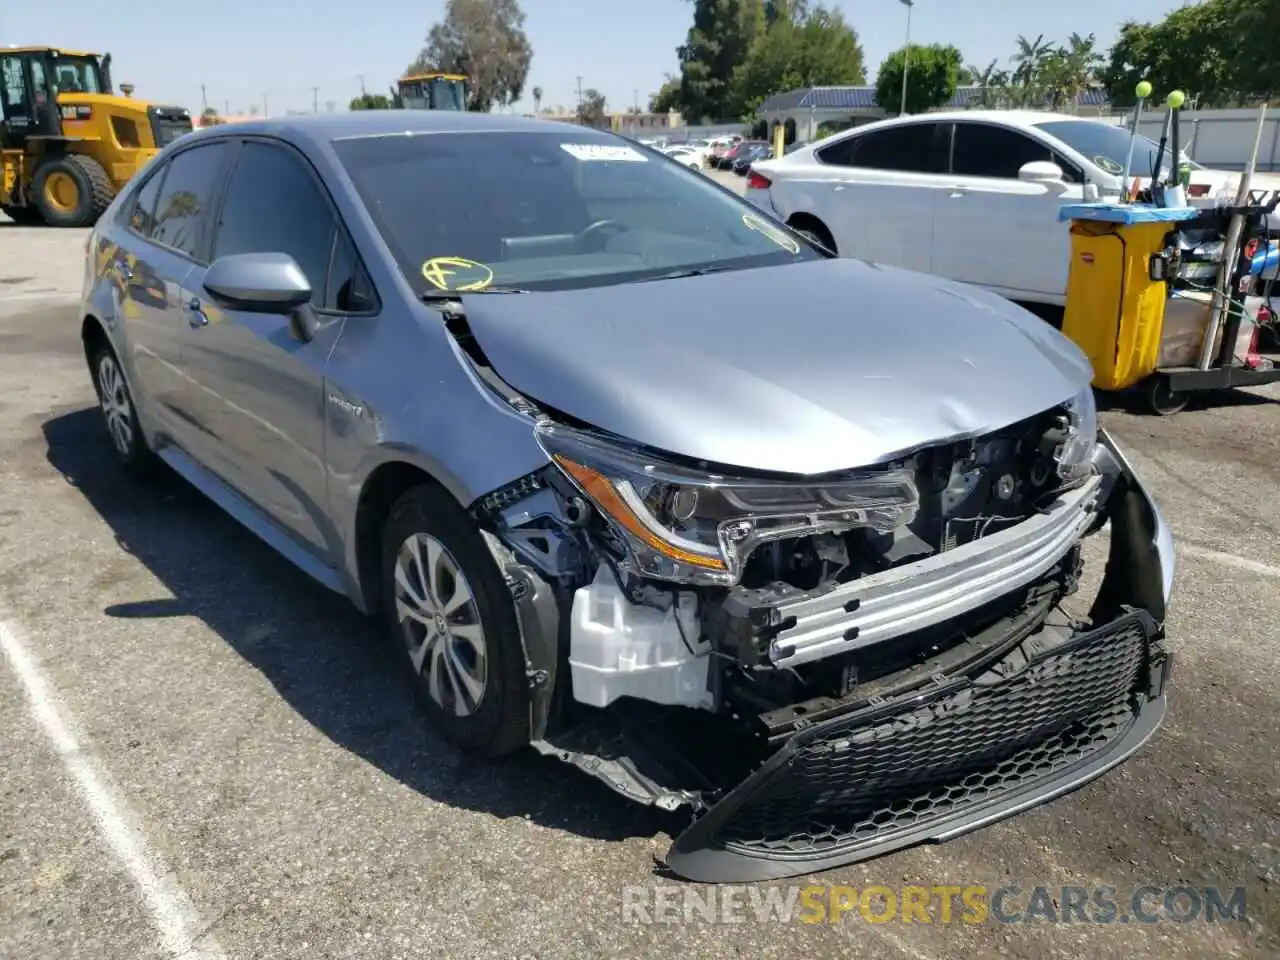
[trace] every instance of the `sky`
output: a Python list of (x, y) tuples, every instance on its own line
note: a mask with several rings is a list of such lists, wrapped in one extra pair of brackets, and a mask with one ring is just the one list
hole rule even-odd
[[(156, 0), (131, 0), (104, 16), (102, 0), (57, 0), (58, 16), (52, 18), (40, 0), (0, 2), (0, 44), (43, 44), (113, 53), (113, 80), (135, 84), (135, 97), (199, 110), (205, 102), (221, 112), (246, 113), (252, 104), (273, 114), (334, 102), (340, 110), (365, 86), (371, 92), (384, 92), (418, 52), (431, 25), (441, 16), (445, 0), (382, 0), (365, 4), (348, 0), (224, 0), (185, 7)], [(528, 90), (542, 86), (544, 107), (577, 104), (577, 84), (604, 92), (610, 109), (627, 109), (638, 99), (644, 107), (667, 73), (677, 71), (676, 47), (682, 43), (692, 20), (692, 0), (521, 0), (534, 56), (523, 103), (516, 110), (532, 111)], [(1103, 49), (1110, 45), (1124, 19), (1157, 20), (1184, 3), (1179, 0), (1150, 0), (1126, 15), (1118, 0), (917, 0), (912, 15), (912, 42), (954, 44), (968, 63), (984, 66), (996, 57), (1007, 61), (1019, 35), (1064, 38), (1072, 32), (1095, 33)], [(870, 82), (881, 60), (905, 40), (907, 8), (898, 0), (827, 0), (827, 6), (839, 8), (861, 37)]]

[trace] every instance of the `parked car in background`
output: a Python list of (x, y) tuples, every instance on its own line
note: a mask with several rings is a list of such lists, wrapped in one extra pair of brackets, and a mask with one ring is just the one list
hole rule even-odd
[(756, 161), (767, 159), (772, 156), (773, 149), (771, 144), (763, 141), (749, 141), (744, 149), (740, 150), (733, 160), (732, 171), (740, 176), (745, 176), (751, 164)]
[(701, 170), (703, 166), (703, 152), (697, 148), (681, 145), (660, 148), (659, 152), (696, 170)]
[(750, 149), (751, 145), (758, 141), (749, 141), (744, 139), (737, 142), (720, 154), (713, 156), (712, 166), (719, 169), (730, 170), (738, 158), (745, 151)]
[[(1070, 243), (1067, 227), (1058, 221), (1058, 210), (1066, 203), (1118, 197), (1129, 140), (1127, 129), (1090, 119), (1043, 112), (974, 110), (936, 113), (881, 121), (839, 133), (779, 158), (755, 163), (746, 188), (747, 199), (839, 253), (975, 284), (1016, 300), (1055, 305), (1065, 302)], [(1191, 171), (1190, 202), (1205, 205), (1233, 195), (1240, 173), (1210, 170), (1188, 161)], [(1131, 170), (1149, 184), (1158, 151), (1158, 144), (1140, 137)], [(1280, 175), (1257, 175), (1258, 189), (1280, 187)], [(1162, 169), (1168, 173), (1168, 150)]]
[[(1084, 353), (1020, 307), (972, 287), (834, 256), (705, 178), (606, 132), (534, 119), (450, 111), (362, 111), (210, 127), (178, 139), (116, 197), (88, 237), (80, 334), (114, 455), (131, 472), (165, 463), (302, 571), (376, 617), (434, 725), (465, 754), (494, 756), (533, 746), (650, 807), (698, 814), (672, 844), (667, 865), (692, 880), (741, 881), (801, 874), (976, 829), (1098, 777), (1133, 753), (1161, 724), (1170, 663), (1162, 642), (1175, 555), (1159, 511), (1097, 417)], [(1063, 608), (1082, 576), (1082, 540), (1108, 524), (1109, 555), (1092, 608)], [(139, 296), (140, 275), (164, 297)]]

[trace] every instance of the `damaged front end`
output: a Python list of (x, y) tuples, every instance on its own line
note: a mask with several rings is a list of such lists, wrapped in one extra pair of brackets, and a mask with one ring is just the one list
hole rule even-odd
[[(673, 461), (589, 430), (541, 418), (536, 429), (551, 465), (479, 501), (475, 511), (506, 571), (520, 617), (530, 679), (533, 746), (582, 768), (634, 800), (695, 815), (667, 856), (672, 871), (694, 880), (739, 881), (789, 876), (859, 860), (922, 841), (947, 839), (1068, 791), (1119, 763), (1152, 734), (1162, 718), (1169, 659), (1160, 642), (1173, 571), (1172, 543), (1162, 518), (1110, 437), (1096, 428), (1091, 393), (982, 437), (930, 446), (873, 468), (819, 478), (736, 476), (704, 464)], [(1081, 540), (1110, 521), (1110, 553), (1102, 585), (1089, 613), (1073, 616), (1062, 607), (1081, 575)]]

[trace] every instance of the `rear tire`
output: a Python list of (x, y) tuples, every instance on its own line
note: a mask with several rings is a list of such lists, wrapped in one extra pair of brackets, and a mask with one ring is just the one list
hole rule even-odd
[(46, 224), (57, 227), (81, 227), (92, 226), (111, 203), (114, 191), (110, 178), (103, 166), (91, 157), (74, 154), (66, 154), (46, 159), (37, 167), (32, 184), (35, 205)]
[(429, 483), (407, 491), (390, 510), (381, 541), (381, 613), (388, 638), (394, 643), (427, 715), (448, 741), (468, 753), (490, 758), (506, 754), (529, 744), (529, 703), (526, 665), (514, 603), (506, 582), (476, 526), (446, 491)]
[(44, 221), (42, 215), (39, 210), (32, 206), (23, 206), (19, 207), (6, 205), (0, 208), (1, 211), (18, 225), (27, 226), (42, 225)]
[(136, 407), (117, 356), (109, 346), (101, 346), (93, 355), (91, 366), (94, 384), (114, 453), (121, 466), (128, 472), (139, 477), (149, 475), (155, 467), (157, 460), (147, 443), (137, 416)]

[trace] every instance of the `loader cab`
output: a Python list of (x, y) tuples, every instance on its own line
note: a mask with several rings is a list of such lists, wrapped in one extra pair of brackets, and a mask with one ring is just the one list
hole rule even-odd
[[(16, 49), (0, 50), (0, 105), (3, 109), (4, 133), (4, 146), (8, 148), (19, 147), (30, 137), (58, 137), (62, 135), (61, 116), (57, 102), (57, 89), (53, 81), (55, 74), (53, 50), (36, 51)], [(94, 76), (98, 76), (95, 63)]]
[(468, 97), (467, 78), (460, 75), (436, 72), (406, 76), (398, 81), (396, 93), (397, 106), (406, 109), (445, 110), (466, 111)]

